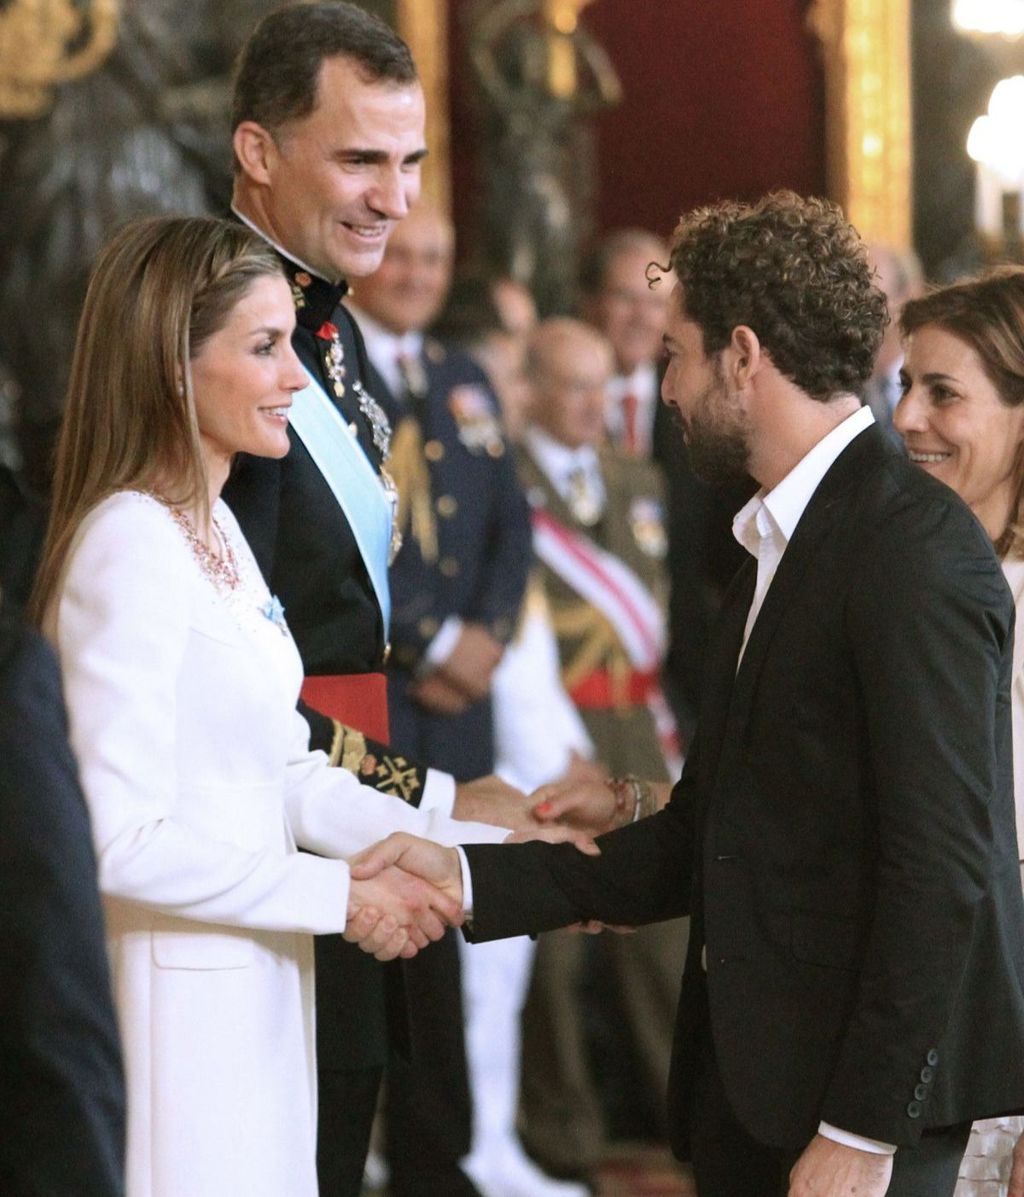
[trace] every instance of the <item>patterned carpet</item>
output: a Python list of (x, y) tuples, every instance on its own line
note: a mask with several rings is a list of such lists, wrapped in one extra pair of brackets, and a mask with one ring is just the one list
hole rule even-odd
[[(696, 1197), (696, 1189), (684, 1170), (671, 1156), (668, 1149), (639, 1144), (620, 1143), (611, 1148), (598, 1178), (598, 1197)], [(363, 1197), (387, 1197), (387, 1186), (375, 1187), (368, 1185), (363, 1189)]]
[(692, 1181), (666, 1149), (640, 1145), (618, 1144), (610, 1152), (600, 1174), (599, 1197), (696, 1197), (696, 1190)]

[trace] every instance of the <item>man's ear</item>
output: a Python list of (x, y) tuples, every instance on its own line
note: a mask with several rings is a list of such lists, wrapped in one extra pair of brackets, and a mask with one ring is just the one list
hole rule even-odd
[(734, 389), (740, 390), (749, 384), (763, 364), (763, 351), (756, 333), (749, 326), (739, 325), (733, 329), (729, 343), (722, 352), (722, 364), (727, 379)]
[(244, 174), (255, 184), (269, 185), (273, 168), (279, 155), (278, 147), (272, 134), (262, 126), (253, 121), (242, 121), (235, 130), (232, 139), (234, 152)]

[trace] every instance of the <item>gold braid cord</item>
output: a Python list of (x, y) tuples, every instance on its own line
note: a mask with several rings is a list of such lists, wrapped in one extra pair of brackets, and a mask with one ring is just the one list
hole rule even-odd
[(407, 528), (419, 546), (423, 560), (430, 564), (436, 562), (438, 555), (437, 527), (433, 507), (429, 471), (424, 453), (423, 441), (418, 422), (411, 417), (399, 422), (393, 433), (388, 469), (398, 491), (398, 507), (396, 515), (396, 526), (404, 537)]
[(425, 784), (425, 777), (419, 768), (403, 756), (393, 753), (384, 746), (369, 742), (362, 733), (335, 720), (333, 742), (328, 762), (333, 766), (339, 766), (353, 773), (365, 785), (408, 802), (416, 802), (422, 794)]
[(82, 77), (100, 65), (116, 44), (120, 0), (92, 0), (84, 13), (70, 0), (12, 0), (0, 13), (0, 118), (27, 118), (43, 114), (53, 102), (53, 89), (56, 85)]
[(554, 609), (552, 621), (556, 636), (563, 647), (566, 640), (579, 641), (570, 660), (562, 665), (562, 684), (570, 691), (597, 669), (607, 669), (613, 680), (614, 689), (621, 692), (624, 701), (627, 680), (631, 672), (631, 664), (620, 639), (608, 619), (595, 608), (586, 603), (580, 603)]

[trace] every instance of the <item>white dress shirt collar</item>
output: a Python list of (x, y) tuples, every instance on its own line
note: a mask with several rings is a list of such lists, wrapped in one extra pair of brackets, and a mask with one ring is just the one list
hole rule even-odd
[(571, 477), (577, 470), (583, 470), (595, 484), (601, 484), (600, 464), (596, 449), (591, 445), (585, 445), (578, 448), (570, 448), (537, 427), (531, 424), (524, 433), (524, 444), (536, 463), (549, 480), (562, 499), (568, 501), (571, 496)]
[(771, 491), (760, 490), (736, 515), (733, 522), (733, 532), (738, 542), (756, 557), (760, 537), (757, 518), (762, 506), (787, 545), (807, 506), (824, 477), (843, 451), (858, 435), (875, 422), (870, 407), (859, 408), (822, 438)]
[(787, 547), (806, 508), (825, 475), (851, 441), (875, 421), (870, 408), (860, 407), (822, 438), (770, 492), (760, 491), (738, 512), (733, 522), (733, 534), (739, 542), (757, 561), (755, 588), (748, 614), (737, 666), (742, 660), (746, 646), (769, 588)]
[(424, 337), (422, 332), (414, 331), (399, 335), (387, 329), (367, 314), (356, 304), (351, 304), (365, 342), (368, 356), (394, 397), (400, 399), (405, 392), (405, 385), (399, 365), (399, 357), (419, 358), (423, 349)]

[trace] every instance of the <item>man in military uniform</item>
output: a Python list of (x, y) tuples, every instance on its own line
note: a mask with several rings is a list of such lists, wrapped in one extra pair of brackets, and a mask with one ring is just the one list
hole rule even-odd
[[(391, 235), (380, 269), (357, 284), (352, 297), (371, 360), (409, 418), (397, 433), (391, 463), (400, 497), (399, 524), (404, 540), (390, 573), (394, 603), (388, 693), (394, 746), (463, 780), (492, 771), (494, 760), (490, 680), (517, 622), (531, 556), (529, 519), (497, 416), (497, 402), (483, 372), (469, 357), (423, 335), (444, 302), (450, 280), (454, 238), (450, 223), (435, 211), (418, 207)], [(424, 1178), (423, 1144), (444, 1135), (451, 1090), (466, 1084), (462, 1018), (451, 1018), (451, 1007), (434, 1008), (427, 997), (460, 977), (457, 944), (451, 937), (405, 967), (415, 1039), (423, 1044), (410, 1065), (394, 1064), (388, 1072), (387, 1141), (392, 1190), (441, 1192), (440, 1177)]]
[[(532, 511), (535, 545), (559, 646), (563, 683), (580, 712), (599, 759), (614, 776), (636, 775), (656, 781), (669, 781), (667, 758), (674, 754), (671, 719), (658, 685), (665, 644), (666, 538), (663, 523), (663, 486), (659, 471), (648, 461), (600, 446), (604, 433), (606, 386), (613, 364), (609, 343), (588, 325), (560, 317), (543, 322), (531, 338), (527, 369), (534, 391), (519, 469)], [(603, 1146), (603, 1117), (590, 1072), (576, 995), (582, 970), (585, 939), (570, 931), (541, 936), (524, 1022), (523, 1115), (526, 1146), (553, 1175), (586, 1176), (597, 1167)], [(664, 1091), (686, 936), (678, 922), (643, 928), (633, 936), (604, 936), (600, 945), (613, 971), (629, 1030), (652, 1093)]]
[[(379, 479), (390, 449), (390, 430), (358, 329), (341, 302), (348, 279), (376, 269), (390, 231), (418, 196), (424, 122), (423, 94), (407, 47), (388, 27), (351, 3), (322, 2), (279, 9), (262, 20), (243, 50), (237, 67), (232, 117), (235, 159), (234, 213), (278, 248), (292, 284), (298, 322), (293, 343), (320, 397), (317, 423), (298, 431), (293, 417), (291, 452), (284, 460), (243, 459), (225, 491), (274, 592), (280, 597), (304, 662), (311, 743), (369, 783), (418, 805), (508, 825), (516, 814), (511, 792), (495, 784), (462, 786), (388, 748), (385, 689), (381, 672), (387, 648), (390, 599), (387, 574), (391, 513)], [(320, 1095), (319, 1169), (324, 1197), (357, 1195), (389, 1036), (405, 1038), (399, 966), (384, 966), (334, 937), (320, 937), (317, 947), (318, 1058)], [(449, 1107), (453, 1152), (469, 1137), (467, 1096), (461, 1125), (458, 1102)], [(433, 994), (435, 1004), (453, 1000), (451, 995)]]

